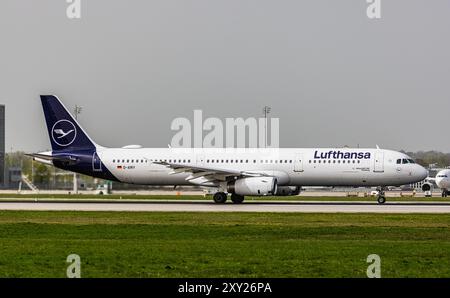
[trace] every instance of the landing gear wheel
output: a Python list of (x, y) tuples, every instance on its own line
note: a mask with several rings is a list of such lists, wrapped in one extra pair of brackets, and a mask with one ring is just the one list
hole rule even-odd
[(231, 197), (232, 202), (235, 204), (241, 204), (244, 200), (244, 196), (239, 195), (235, 194), (232, 194)]
[(227, 198), (227, 194), (226, 194), (222, 192), (218, 192), (213, 195), (213, 200), (214, 198), (215, 203), (222, 204), (224, 204), (226, 202)]
[(384, 204), (386, 202), (385, 193), (386, 188), (385, 186), (381, 186), (377, 188), (378, 193), (377, 200), (379, 204)]
[(380, 204), (384, 204), (386, 202), (386, 198), (383, 196), (379, 196), (377, 199), (378, 203)]

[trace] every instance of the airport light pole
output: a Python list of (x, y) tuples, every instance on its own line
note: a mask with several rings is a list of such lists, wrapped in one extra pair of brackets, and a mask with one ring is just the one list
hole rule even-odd
[(265, 120), (265, 138), (264, 143), (266, 149), (267, 147), (267, 116), (270, 112), (271, 111), (271, 107), (267, 106), (264, 106), (263, 111), (264, 116)]
[[(74, 194), (78, 194), (78, 174), (74, 172), (73, 175), (73, 190)], [(74, 111), (75, 119), (78, 120), (78, 115), (81, 114), (82, 110), (82, 107), (77, 105), (75, 105)]]

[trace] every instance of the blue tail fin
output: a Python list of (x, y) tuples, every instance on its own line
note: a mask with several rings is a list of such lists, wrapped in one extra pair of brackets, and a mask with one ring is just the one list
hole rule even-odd
[(40, 95), (44, 112), (49, 135), (53, 151), (86, 149), (95, 149), (97, 145), (93, 142), (76, 121), (57, 97), (53, 95)]

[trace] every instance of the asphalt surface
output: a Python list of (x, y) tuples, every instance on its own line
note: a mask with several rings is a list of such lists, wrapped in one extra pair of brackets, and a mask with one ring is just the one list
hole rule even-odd
[(212, 202), (198, 201), (147, 201), (141, 202), (120, 200), (122, 201), (89, 201), (77, 202), (73, 200), (70, 201), (45, 199), (41, 199), (34, 201), (19, 201), (11, 199), (11, 201), (3, 200), (0, 203), (0, 210), (18, 210), (41, 211), (116, 211), (147, 212), (288, 212), (311, 213), (445, 213), (450, 214), (450, 202), (388, 202), (382, 205), (372, 202), (326, 202), (322, 201), (296, 202), (250, 202), (237, 205), (231, 203), (223, 204), (216, 204)]

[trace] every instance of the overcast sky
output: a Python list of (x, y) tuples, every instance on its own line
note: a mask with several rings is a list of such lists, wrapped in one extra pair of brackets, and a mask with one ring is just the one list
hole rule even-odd
[(260, 117), (264, 105), (272, 106), (271, 116), (280, 118), (280, 147), (327, 147), (349, 145), (411, 150), (436, 150), (450, 152), (450, 0), (382, 0), (381, 20), (369, 20), (366, 14), (367, 0), (310, 0), (306, 1), (264, 0), (108, 0), (82, 1), (81, 19), (69, 20), (66, 15), (66, 0), (0, 0), (0, 103), (7, 106), (7, 150), (39, 151), (50, 147), (39, 98), (39, 94), (57, 94), (70, 109), (79, 104), (84, 108), (79, 120), (93, 139), (101, 145), (115, 147), (138, 143), (148, 147), (166, 147), (175, 133), (169, 127), (175, 117), (193, 118), (193, 109), (202, 109), (205, 117)]

